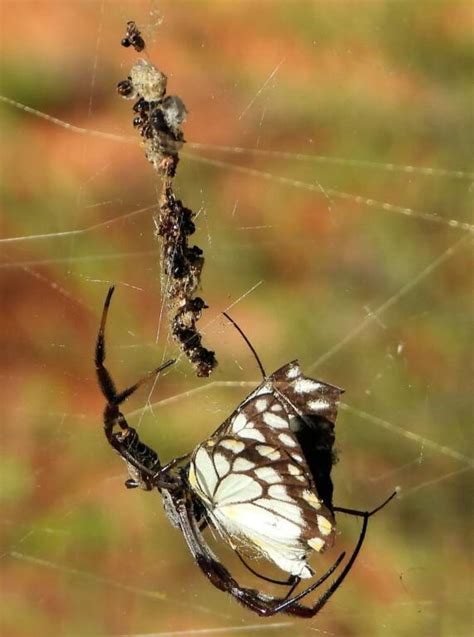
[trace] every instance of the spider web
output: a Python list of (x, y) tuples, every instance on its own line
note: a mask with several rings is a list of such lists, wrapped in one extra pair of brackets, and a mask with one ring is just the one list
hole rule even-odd
[[(467, 494), (472, 481), (471, 390), (469, 386), (472, 241), (469, 117), (469, 3), (274, 2), (38, 3), (7, 2), (3, 17), (3, 168), (4, 214), (1, 249), (4, 416), (2, 420), (2, 630), (11, 635), (286, 635), (290, 630), (299, 635), (469, 635), (472, 615), (471, 534), (472, 509)], [(336, 505), (372, 509), (399, 485), (400, 497), (370, 522), (366, 545), (349, 578), (321, 614), (309, 622), (282, 616), (261, 621), (207, 583), (186, 551), (182, 537), (166, 523), (157, 495), (124, 490), (125, 469), (104, 442), (100, 424), (102, 405), (91, 362), (101, 307), (109, 282), (117, 284), (108, 326), (108, 364), (121, 387), (176, 352), (170, 343), (159, 291), (159, 254), (151, 217), (160, 188), (133, 134), (129, 104), (115, 96), (114, 84), (125, 77), (137, 55), (118, 46), (128, 19), (137, 20), (149, 45), (150, 59), (169, 75), (168, 92), (182, 96), (190, 112), (175, 189), (184, 203), (198, 212), (196, 241), (204, 251), (203, 291), (210, 306), (200, 323), (208, 345), (216, 351), (221, 365), (208, 382), (197, 378), (182, 357), (170, 372), (130, 401), (126, 416), (165, 461), (190, 449), (212, 431), (259, 381), (257, 368), (244, 343), (219, 314), (228, 309), (253, 342), (268, 372), (298, 356), (304, 372), (347, 389), (336, 427), (340, 461), (333, 471)], [(339, 516), (338, 549), (353, 547), (359, 531), (357, 521)], [(256, 586), (228, 551), (219, 549), (239, 581)], [(312, 564), (320, 572), (328, 562), (317, 557)]]

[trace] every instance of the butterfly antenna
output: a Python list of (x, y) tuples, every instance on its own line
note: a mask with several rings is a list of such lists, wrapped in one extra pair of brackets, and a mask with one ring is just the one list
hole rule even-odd
[(264, 380), (267, 378), (266, 372), (256, 351), (252, 344), (248, 338), (239, 326), (226, 312), (221, 312), (227, 319), (235, 328), (240, 334), (253, 354)]

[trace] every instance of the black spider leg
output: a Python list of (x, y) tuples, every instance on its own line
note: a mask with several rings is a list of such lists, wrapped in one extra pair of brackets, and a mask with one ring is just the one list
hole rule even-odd
[[(245, 568), (255, 576), (263, 580), (278, 585), (291, 586), (284, 599), (290, 596), (301, 580), (298, 576), (291, 575), (285, 580), (277, 580), (261, 574), (247, 563), (234, 545), (231, 537), (224, 527), (219, 525), (218, 528), (219, 533), (225, 538)], [(199, 531), (203, 531), (207, 526), (211, 527), (215, 526), (217, 521), (215, 519), (212, 523), (207, 521), (205, 525), (199, 525)], [(261, 465), (266, 467), (266, 462)], [(204, 538), (202, 538), (203, 542)]]
[[(333, 507), (334, 511), (345, 513), (363, 518), (362, 526), (358, 541), (348, 561), (341, 572), (325, 592), (318, 600), (314, 606), (309, 608), (300, 606), (283, 609), (279, 609), (291, 614), (308, 617), (313, 617), (327, 602), (337, 590), (347, 576), (356, 560), (364, 542), (368, 525), (369, 518), (378, 512), (383, 508), (398, 494), (396, 490), (384, 501), (378, 506), (370, 511), (362, 511), (340, 507)], [(300, 600), (304, 591), (292, 599), (295, 601)], [(303, 615), (299, 610), (310, 611), (308, 614)]]
[[(162, 469), (157, 453), (141, 441), (136, 430), (129, 426), (125, 418), (119, 409), (119, 405), (132, 395), (140, 386), (169, 366), (175, 361), (170, 360), (144, 376), (133, 385), (120, 392), (116, 389), (114, 381), (104, 364), (105, 360), (105, 329), (108, 311), (115, 286), (111, 286), (107, 293), (98, 334), (95, 352), (95, 367), (100, 388), (107, 402), (104, 412), (104, 432), (109, 443), (128, 464), (133, 476), (124, 483), (129, 488), (141, 487), (147, 491), (157, 486), (170, 486), (165, 482), (157, 481), (156, 474)], [(120, 428), (121, 432), (114, 432), (115, 426)]]
[[(337, 578), (332, 583), (322, 596), (321, 596), (313, 607), (305, 607), (298, 605), (295, 607), (288, 607), (285, 609), (279, 609), (289, 614), (294, 614), (299, 616), (312, 617), (322, 608), (337, 590), (347, 576), (356, 560), (364, 542), (368, 525), (369, 518), (378, 512), (383, 508), (398, 494), (396, 490), (384, 501), (378, 506), (370, 511), (362, 511), (340, 507), (333, 507), (333, 511), (341, 512), (363, 518), (363, 523), (357, 544), (352, 553), (350, 558)], [(305, 594), (305, 590), (293, 598), (294, 602), (302, 598), (300, 597)], [(307, 612), (307, 614), (302, 615), (301, 610)]]
[(261, 579), (270, 583), (278, 585), (290, 586), (289, 592), (287, 593), (286, 597), (290, 596), (301, 580), (301, 578), (297, 576), (291, 575), (285, 580), (280, 580), (274, 579), (264, 575), (262, 575), (252, 568), (244, 559), (238, 551), (234, 549), (234, 551), (241, 562), (252, 574)]
[[(286, 596), (287, 597), (290, 595), (299, 583), (301, 578), (297, 576), (291, 575), (285, 580), (277, 580), (261, 574), (251, 567), (244, 559), (237, 549), (233, 547), (234, 552), (240, 561), (245, 567), (249, 571), (255, 576), (265, 581), (278, 585), (292, 586)], [(207, 528), (211, 528), (211, 523), (206, 519), (204, 519), (199, 522), (199, 531), (202, 532)], [(227, 536), (227, 540), (232, 546), (232, 540), (225, 530), (226, 529), (221, 528), (219, 530), (222, 535)], [(214, 463), (214, 468), (217, 470)]]
[[(179, 518), (181, 530), (195, 561), (214, 586), (223, 591), (229, 593), (244, 605), (261, 616), (271, 616), (280, 611), (305, 617), (311, 617), (318, 612), (336, 590), (351, 567), (343, 569), (344, 577), (339, 576), (331, 586), (330, 593), (326, 592), (320, 598), (314, 607), (306, 607), (296, 603), (301, 599), (316, 589), (334, 572), (345, 557), (345, 553), (341, 554), (335, 562), (319, 579), (296, 596), (290, 599), (273, 597), (261, 594), (258, 590), (241, 587), (224, 566), (217, 560), (199, 532), (198, 524), (193, 516), (191, 503), (175, 502), (176, 512)], [(356, 548), (358, 553), (363, 541), (363, 536)], [(349, 561), (351, 566), (355, 559), (357, 552)]]
[(394, 491), (390, 496), (377, 507), (369, 512), (353, 509), (342, 507), (334, 506), (332, 511), (343, 513), (354, 516), (361, 517), (370, 517), (379, 511), (383, 508), (397, 495), (398, 491)]
[(365, 539), (369, 518), (389, 503), (395, 497), (396, 491), (380, 505), (371, 511), (365, 512), (341, 507), (336, 510), (364, 518), (358, 541), (348, 561), (339, 575), (319, 598), (313, 606), (307, 607), (297, 603), (304, 597), (321, 585), (335, 570), (344, 558), (345, 553), (341, 554), (334, 564), (315, 582), (293, 598), (285, 599), (266, 596), (255, 590), (240, 587), (223, 565), (219, 563), (212, 553), (200, 534), (188, 505), (181, 505), (177, 507), (182, 532), (195, 559), (201, 569), (216, 587), (231, 594), (243, 604), (258, 614), (264, 616), (269, 616), (281, 612), (302, 617), (312, 617), (320, 611), (340, 586), (350, 571), (357, 558)]
[(256, 361), (262, 375), (263, 379), (266, 380), (267, 376), (265, 370), (261, 361), (254, 347), (248, 338), (243, 331), (239, 326), (226, 312), (221, 312), (227, 319), (235, 328), (240, 334), (244, 340), (251, 351)]

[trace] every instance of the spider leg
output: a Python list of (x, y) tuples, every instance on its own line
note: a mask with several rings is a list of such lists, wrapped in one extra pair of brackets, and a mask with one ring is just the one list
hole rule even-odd
[(160, 473), (166, 473), (177, 465), (185, 460), (189, 459), (191, 455), (191, 453), (187, 453), (180, 456), (178, 456), (165, 465), (160, 468)]
[(291, 597), (291, 596), (300, 582), (301, 580), (302, 579), (296, 576), (291, 576), (295, 579), (294, 580), (287, 593), (285, 596), (285, 600)]
[(369, 517), (365, 515), (358, 541), (349, 559), (341, 572), (320, 597), (312, 607), (305, 607), (298, 604), (292, 606), (292, 603), (299, 601), (302, 595), (301, 593), (293, 598), (280, 605), (276, 612), (281, 611), (303, 617), (312, 617), (318, 613), (325, 605), (342, 583), (350, 571), (361, 549), (364, 542), (368, 524)]
[(216, 587), (231, 594), (245, 606), (262, 616), (270, 616), (280, 612), (303, 617), (313, 617), (322, 609), (343, 582), (354, 564), (363, 545), (365, 539), (369, 518), (385, 506), (396, 495), (396, 491), (380, 505), (371, 511), (361, 511), (334, 506), (334, 510), (364, 518), (357, 543), (349, 559), (342, 570), (325, 591), (312, 606), (304, 606), (298, 603), (302, 599), (321, 585), (337, 568), (345, 556), (345, 552), (341, 554), (335, 562), (318, 580), (293, 597), (278, 598), (264, 595), (253, 589), (241, 587), (224, 566), (214, 556), (202, 537), (192, 514), (191, 505), (183, 504), (177, 508), (181, 529), (188, 545), (197, 563), (203, 572)]
[(260, 574), (249, 565), (244, 559), (238, 551), (234, 549), (234, 551), (241, 562), (252, 574), (259, 578), (263, 580), (274, 584), (281, 585), (291, 586), (290, 591), (287, 596), (292, 593), (294, 589), (299, 583), (301, 578), (291, 575), (285, 581), (281, 580), (277, 580)]
[[(386, 506), (397, 494), (396, 490), (378, 506), (370, 511), (362, 511), (341, 507), (333, 507), (334, 511), (340, 512), (363, 518), (362, 526), (358, 541), (348, 561), (339, 575), (333, 582), (312, 608), (308, 608), (300, 606), (295, 607), (279, 608), (285, 612), (301, 616), (312, 617), (320, 610), (339, 587), (351, 569), (362, 547), (365, 537), (368, 525), (369, 518)], [(293, 598), (294, 602), (301, 598), (301, 593)], [(310, 611), (306, 616), (301, 613), (302, 609), (304, 611)]]
[(345, 513), (349, 515), (360, 517), (370, 517), (379, 511), (383, 508), (397, 495), (398, 491), (394, 491), (390, 496), (374, 509), (370, 511), (363, 511), (341, 507), (334, 506), (332, 511), (338, 512)]
[[(284, 612), (301, 616), (310, 617), (314, 616), (326, 603), (339, 587), (351, 569), (362, 547), (366, 534), (369, 518), (384, 507), (398, 494), (396, 490), (380, 505), (370, 511), (362, 511), (340, 507), (333, 507), (334, 511), (345, 513), (363, 518), (362, 526), (358, 541), (352, 553), (350, 558), (337, 578), (331, 584), (322, 596), (321, 596), (313, 607), (309, 608), (298, 605), (296, 607), (279, 608)], [(301, 593), (293, 598), (294, 602), (301, 598)]]
[(262, 616), (270, 616), (280, 612), (284, 612), (305, 617), (310, 617), (317, 613), (333, 594), (349, 571), (363, 543), (363, 536), (341, 575), (333, 582), (328, 590), (319, 599), (313, 607), (304, 607), (297, 602), (319, 587), (335, 570), (344, 558), (346, 553), (342, 553), (331, 567), (315, 582), (293, 598), (279, 598), (265, 595), (254, 589), (241, 587), (224, 566), (219, 562), (203, 539), (192, 513), (192, 503), (179, 502), (175, 504), (181, 530), (195, 561), (214, 586), (221, 590), (229, 593), (245, 606)]
[[(170, 360), (142, 377), (139, 381), (122, 391), (118, 392), (110, 373), (105, 366), (105, 329), (109, 307), (114, 290), (113, 285), (107, 293), (96, 343), (95, 356), (95, 363), (97, 376), (100, 388), (107, 402), (104, 411), (104, 432), (109, 443), (126, 462), (128, 466), (130, 477), (125, 483), (127, 488), (134, 488), (139, 487), (148, 490), (154, 487), (168, 486), (166, 482), (160, 480), (157, 474), (161, 467), (158, 456), (154, 450), (142, 443), (135, 429), (129, 426), (124, 416), (119, 409), (119, 405), (129, 397), (143, 384), (173, 363), (175, 361)], [(120, 432), (115, 432), (116, 425), (120, 428)]]
[[(118, 406), (127, 399), (142, 385), (172, 364), (175, 360), (170, 360), (144, 375), (139, 381), (122, 391), (118, 393), (110, 373), (104, 365), (105, 359), (105, 330), (108, 312), (112, 296), (115, 288), (112, 285), (107, 293), (98, 334), (95, 352), (95, 363), (98, 380), (102, 393), (107, 400), (108, 404)], [(121, 427), (125, 423), (124, 418), (122, 424), (118, 423)]]
[(97, 338), (95, 353), (95, 365), (99, 383), (102, 393), (108, 402), (113, 401), (117, 393), (115, 385), (108, 371), (104, 366), (105, 358), (105, 329), (110, 302), (115, 288), (113, 286), (109, 288), (104, 305), (101, 321)]

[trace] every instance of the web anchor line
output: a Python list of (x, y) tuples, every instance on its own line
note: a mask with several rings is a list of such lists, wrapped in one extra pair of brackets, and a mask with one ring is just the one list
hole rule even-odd
[[(141, 135), (145, 156), (162, 179), (162, 187), (158, 202), (158, 209), (154, 217), (155, 235), (161, 242), (161, 284), (171, 326), (171, 333), (175, 341), (196, 370), (197, 376), (208, 377), (217, 365), (215, 353), (202, 345), (202, 336), (196, 325), (207, 305), (201, 297), (196, 295), (204, 263), (203, 250), (196, 245), (190, 246), (187, 238), (195, 232), (194, 212), (185, 206), (175, 195), (173, 183), (179, 161), (179, 151), (185, 142), (182, 127), (187, 115), (187, 109), (180, 97), (166, 94), (167, 76), (147, 60), (139, 59), (132, 67), (127, 78), (118, 83), (117, 92), (125, 99), (134, 100), (133, 111), (133, 125)], [(146, 48), (146, 44), (135, 22), (129, 21), (126, 26), (126, 34), (121, 43), (126, 48), (132, 47), (138, 54)]]

